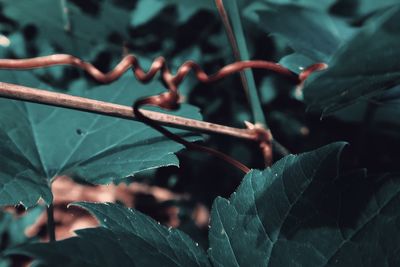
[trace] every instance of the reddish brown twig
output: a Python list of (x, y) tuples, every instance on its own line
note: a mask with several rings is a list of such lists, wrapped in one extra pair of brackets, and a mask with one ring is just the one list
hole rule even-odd
[(134, 102), (133, 107), (135, 116), (142, 121), (153, 128), (161, 133), (168, 138), (172, 140), (185, 146), (186, 148), (203, 152), (210, 154), (217, 157), (230, 164), (241, 170), (245, 173), (247, 173), (251, 170), (249, 168), (240, 162), (232, 158), (221, 152), (211, 148), (194, 143), (189, 142), (177, 135), (171, 132), (157, 123), (157, 122), (145, 116), (139, 108), (144, 105), (153, 105), (152, 96), (151, 98), (147, 98), (139, 100)]
[[(0, 97), (8, 98), (58, 107), (62, 107), (72, 109), (114, 117), (132, 120), (137, 120), (133, 113), (131, 107), (80, 97), (59, 93), (13, 84), (0, 82)], [(246, 140), (257, 141), (257, 135), (250, 130), (236, 128), (182, 117), (148, 110), (141, 111), (145, 116), (154, 120), (159, 124), (176, 128), (203, 133), (212, 134), (220, 134), (234, 137)]]
[(290, 71), (278, 64), (266, 61), (245, 61), (232, 63), (222, 68), (216, 73), (212, 75), (208, 75), (198, 64), (192, 61), (188, 61), (181, 65), (175, 75), (171, 73), (163, 57), (159, 57), (154, 60), (149, 70), (146, 72), (142, 69), (137, 58), (133, 55), (127, 55), (121, 61), (113, 70), (107, 73), (103, 73), (90, 63), (83, 61), (76, 57), (65, 54), (58, 54), (49, 56), (27, 59), (0, 59), (0, 68), (19, 69), (26, 69), (39, 68), (60, 65), (71, 65), (83, 69), (95, 79), (100, 82), (107, 83), (111, 82), (117, 79), (131, 67), (137, 79), (142, 82), (147, 82), (154, 78), (157, 73), (161, 72), (161, 77), (168, 87), (169, 91), (160, 95), (149, 97), (143, 100), (138, 101), (134, 104), (135, 114), (140, 120), (157, 130), (167, 137), (181, 144), (190, 149), (194, 149), (212, 154), (232, 164), (245, 172), (249, 171), (248, 167), (220, 152), (210, 148), (188, 142), (159, 125), (157, 121), (152, 120), (139, 111), (138, 107), (144, 105), (152, 105), (167, 109), (172, 110), (177, 108), (179, 99), (178, 86), (188, 74), (189, 72), (193, 71), (197, 79), (202, 82), (207, 83), (213, 82), (240, 71), (249, 68), (257, 68), (271, 70), (289, 77), (297, 82), (297, 77)]
[(302, 71), (299, 75), (299, 80), (300, 82), (304, 82), (311, 74), (317, 71), (320, 71), (328, 68), (328, 65), (325, 63), (317, 63), (308, 67)]
[[(187, 147), (212, 154), (220, 158), (247, 173), (250, 169), (239, 162), (220, 152), (210, 148), (188, 142), (159, 125), (159, 121), (155, 120), (144, 115), (138, 108), (143, 105), (154, 105), (162, 108), (171, 110), (176, 109), (179, 105), (179, 97), (178, 86), (188, 74), (192, 70), (198, 80), (205, 83), (213, 82), (232, 74), (248, 68), (255, 68), (271, 70), (278, 73), (286, 76), (298, 83), (303, 81), (289, 70), (278, 64), (272, 62), (256, 60), (254, 61), (241, 61), (230, 64), (222, 68), (216, 73), (212, 75), (208, 75), (198, 64), (192, 61), (187, 61), (180, 67), (175, 75), (171, 73), (163, 57), (159, 57), (154, 60), (149, 70), (146, 72), (142, 69), (137, 58), (133, 55), (127, 55), (121, 61), (113, 70), (107, 73), (103, 73), (91, 64), (71, 55), (63, 54), (55, 54), (55, 55), (26, 59), (0, 59), (0, 68), (7, 69), (29, 69), (47, 67), (58, 65), (71, 65), (83, 69), (97, 81), (105, 83), (109, 83), (119, 78), (131, 67), (136, 78), (143, 83), (150, 81), (157, 73), (161, 72), (161, 77), (168, 87), (168, 91), (160, 95), (149, 97), (135, 102), (133, 106), (134, 112), (138, 119), (142, 121), (172, 140), (182, 144)], [(262, 144), (269, 144), (272, 140), (272, 135), (266, 133), (261, 135), (253, 130), (249, 129), (258, 138), (260, 136), (266, 136), (270, 138), (269, 140), (257, 140)], [(26, 92), (17, 96), (13, 96), (8, 90), (3, 96), (33, 101), (27, 97)], [(44, 100), (39, 97), (32, 102), (44, 102), (48, 104), (52, 104), (45, 96)], [(14, 85), (2, 83), (6, 90), (16, 85)], [(62, 103), (57, 103), (61, 106), (69, 106)], [(103, 113), (100, 111), (94, 111), (98, 113)], [(266, 149), (262, 145), (261, 149)]]

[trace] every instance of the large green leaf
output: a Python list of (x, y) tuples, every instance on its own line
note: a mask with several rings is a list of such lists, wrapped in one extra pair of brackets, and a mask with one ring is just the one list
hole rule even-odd
[[(302, 214), (296, 214), (296, 205), (300, 206), (308, 203), (314, 205), (306, 197), (306, 191), (316, 179), (316, 183), (336, 178), (337, 168), (338, 152), (343, 148), (343, 143), (331, 145), (316, 151), (297, 156), (292, 155), (284, 158), (269, 168), (263, 171), (254, 170), (245, 177), (243, 182), (229, 200), (221, 198), (215, 200), (212, 210), (211, 229), (209, 233), (210, 245), (210, 256), (215, 266), (242, 266), (251, 261), (253, 266), (277, 266), (277, 259), (297, 262), (299, 266), (312, 266), (313, 259), (308, 262), (299, 262), (295, 255), (306, 258), (312, 257), (307, 249), (313, 249), (312, 244), (303, 244), (299, 242), (287, 240), (285, 236), (288, 226), (296, 226), (296, 221), (300, 222), (306, 219)], [(297, 245), (298, 250), (293, 252), (289, 258), (285, 250), (295, 249)], [(282, 261), (280, 266), (293, 266)], [(315, 251), (310, 251), (315, 253), (316, 258), (321, 255)]]
[[(98, 10), (92, 14), (87, 14), (74, 4), (69, 1), (39, 0), (36, 1), (24, 0), (15, 1), (9, 0), (2, 1), (4, 15), (11, 19), (16, 21), (21, 27), (33, 25), (38, 29), (37, 36), (31, 35), (40, 40), (40, 46), (49, 44), (58, 47), (58, 50), (68, 53), (72, 53), (79, 56), (87, 55), (92, 51), (95, 46), (100, 45), (107, 41), (111, 34), (117, 34), (123, 38), (128, 38), (128, 30), (130, 18), (129, 10), (126, 10), (115, 5), (109, 0), (100, 2), (94, 4), (99, 6)], [(10, 48), (13, 49), (15, 45), (18, 47), (22, 40), (16, 40), (16, 43), (12, 42)]]
[(355, 172), (350, 175), (337, 177), (338, 156), (343, 147), (343, 143), (336, 143), (311, 152), (296, 156), (289, 156), (276, 163), (272, 168), (261, 171), (253, 171), (247, 175), (237, 190), (229, 199), (219, 198), (214, 202), (211, 218), (211, 229), (209, 233), (210, 245), (209, 254), (214, 266), (372, 266), (397, 266), (400, 261), (398, 254), (400, 235), (398, 224), (400, 217), (400, 181), (394, 177), (384, 177), (377, 181), (365, 178), (363, 171)]
[(38, 244), (21, 248), (9, 249), (8, 254), (21, 253), (28, 256), (34, 256), (44, 266), (147, 266), (179, 266), (183, 267), (192, 266), (210, 266), (206, 253), (202, 248), (181, 231), (163, 226), (152, 219), (136, 211), (114, 204), (76, 203), (96, 216), (102, 227), (91, 229), (79, 230), (77, 233), (79, 237), (70, 239), (52, 244)]
[[(244, 177), (243, 182), (229, 200), (218, 197), (213, 204), (209, 234), (210, 247), (208, 253), (213, 266), (368, 266), (398, 266), (400, 262), (398, 251), (400, 247), (400, 180), (398, 176), (366, 177), (364, 170), (351, 172), (344, 175), (338, 175), (338, 160), (345, 143), (335, 143), (316, 150), (296, 156), (290, 155), (263, 171), (254, 170)], [(100, 204), (78, 203), (97, 217), (103, 227), (78, 231), (78, 237), (51, 244), (34, 244), (7, 250), (8, 255), (20, 254), (32, 257), (45, 266), (99, 266), (209, 266), (209, 262), (201, 250), (181, 232), (159, 226), (156, 222), (137, 212), (112, 204)]]
[(261, 29), (270, 34), (281, 36), (287, 40), (289, 46), (297, 52), (315, 61), (328, 61), (331, 56), (340, 46), (343, 40), (347, 34), (343, 36), (342, 31), (347, 28), (335, 20), (325, 12), (318, 9), (311, 8), (307, 6), (303, 6), (288, 4), (275, 4), (255, 2), (247, 8), (245, 12), (247, 17), (257, 23)]
[[(165, 166), (178, 165), (178, 161), (174, 153), (182, 149), (182, 145), (171, 141), (149, 127), (141, 123), (71, 110), (5, 99), (0, 99), (0, 135), (1, 139), (0, 148), (1, 160), (0, 167), (0, 205), (17, 204), (21, 202), (26, 206), (33, 206), (40, 196), (48, 203), (52, 202), (49, 184), (52, 179), (59, 175), (68, 175), (94, 184), (116, 182), (125, 177), (144, 170)], [(141, 84), (135, 80), (131, 73), (127, 73), (124, 77), (113, 83), (89, 89), (78, 84), (71, 90), (71, 94), (130, 106), (134, 100), (145, 95), (150, 95), (158, 93), (163, 90), (163, 86), (155, 81), (146, 85)], [(23, 72), (0, 71), (0, 81), (26, 85), (46, 89), (46, 85), (41, 83), (31, 74)], [(196, 108), (184, 104), (181, 110), (176, 114), (197, 119), (201, 118)], [(181, 130), (173, 130), (191, 140), (197, 140), (197, 136)]]
[(325, 113), (329, 113), (360, 100), (365, 100), (375, 96), (384, 90), (392, 87), (400, 82), (400, 61), (398, 60), (400, 53), (398, 46), (400, 39), (400, 10), (398, 5), (377, 18), (373, 18), (358, 35), (336, 53), (329, 64), (329, 68), (313, 79), (306, 83), (304, 90), (304, 94), (305, 100), (311, 108), (321, 109)]

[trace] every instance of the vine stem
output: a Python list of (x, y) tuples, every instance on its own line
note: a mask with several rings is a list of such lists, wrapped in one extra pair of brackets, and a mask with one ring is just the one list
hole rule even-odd
[[(134, 105), (130, 107), (79, 97), (12, 84), (0, 82), (0, 97), (8, 98), (84, 111), (128, 119), (137, 120), (148, 124), (169, 138), (192, 148), (212, 154), (234, 165), (246, 173), (250, 169), (223, 153), (197, 145), (191, 145), (178, 136), (159, 126), (157, 124), (206, 133), (218, 133), (255, 141), (259, 144), (268, 165), (272, 162), (272, 146), (274, 141), (270, 132), (259, 125), (248, 124), (248, 129), (242, 129), (189, 119), (171, 115), (139, 109), (139, 105)], [(136, 101), (140, 105), (153, 105), (164, 109), (175, 110), (179, 105), (179, 95), (178, 86), (189, 73), (193, 71), (197, 79), (204, 83), (214, 82), (232, 74), (248, 69), (256, 68), (270, 70), (290, 78), (298, 84), (303, 82), (314, 70), (312, 66), (308, 68), (312, 70), (301, 78), (286, 68), (276, 63), (267, 61), (257, 60), (238, 61), (225, 66), (212, 75), (208, 75), (196, 62), (188, 61), (181, 65), (176, 74), (172, 74), (167, 65), (165, 58), (161, 57), (156, 58), (147, 72), (142, 69), (136, 56), (131, 54), (125, 56), (115, 68), (106, 74), (102, 72), (90, 63), (68, 54), (53, 54), (55, 55), (24, 59), (0, 59), (0, 69), (28, 69), (48, 67), (58, 65), (71, 65), (84, 70), (97, 81), (104, 83), (109, 83), (121, 77), (128, 69), (132, 69), (133, 73), (138, 80), (145, 83), (153, 79), (157, 73), (161, 73), (161, 78), (167, 84), (168, 91), (159, 95)]]
[[(241, 21), (241, 19), (236, 0), (231, 0), (227, 1), (228, 12), (225, 6), (223, 0), (214, 0), (219, 13), (229, 40), (234, 55), (235, 61), (249, 60), (249, 56), (247, 46)], [(251, 69), (248, 69), (240, 71), (240, 76), (243, 87), (249, 102), (255, 124), (261, 125), (265, 128), (268, 129), (267, 123), (262, 109), (253, 74)]]
[[(272, 142), (273, 138), (272, 134), (267, 124), (258, 93), (255, 82), (252, 70), (249, 69), (240, 71), (240, 76), (244, 90), (247, 96), (255, 123), (252, 127), (256, 127), (262, 131), (264, 129), (264, 140), (260, 140), (259, 144), (260, 150), (264, 159), (265, 166), (270, 166), (273, 161), (273, 146)], [(223, 0), (215, 0), (216, 5), (226, 31), (236, 61), (247, 60), (249, 59), (249, 55), (242, 25), (239, 11), (236, 0), (230, 1), (232, 0), (227, 1), (228, 12), (224, 5)]]
[(54, 213), (54, 207), (52, 203), (47, 207), (46, 212), (47, 210), (47, 229), (49, 237), (49, 241), (51, 242), (55, 242), (56, 240), (55, 230)]
[[(0, 97), (7, 98), (60, 107), (72, 109), (126, 119), (133, 120), (138, 120), (134, 114), (132, 107), (115, 104), (66, 94), (53, 92), (9, 83), (0, 82)], [(253, 141), (258, 141), (258, 134), (251, 129), (242, 129), (211, 123), (153, 111), (145, 110), (141, 110), (141, 113), (162, 125), (203, 133), (210, 133), (221, 134)]]

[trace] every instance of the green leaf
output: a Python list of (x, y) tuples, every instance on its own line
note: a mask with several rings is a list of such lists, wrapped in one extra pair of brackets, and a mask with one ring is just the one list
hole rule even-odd
[(14, 214), (4, 211), (0, 211), (0, 241), (1, 239), (0, 248), (0, 267), (9, 267), (14, 266), (9, 259), (3, 257), (2, 252), (8, 248), (10, 248), (19, 245), (25, 244), (29, 242), (36, 241), (37, 237), (30, 238), (25, 235), (27, 228), (35, 223), (43, 212), (43, 206), (38, 206), (34, 208), (29, 210), (22, 214), (17, 216)]
[[(343, 149), (344, 143), (336, 143), (315, 151), (297, 156), (290, 155), (274, 164), (272, 168), (261, 171), (254, 170), (247, 175), (237, 190), (229, 200), (222, 198), (217, 198), (213, 205), (211, 217), (211, 228), (209, 233), (210, 247), (209, 254), (215, 266), (243, 266), (250, 262), (255, 266), (278, 266), (276, 260), (280, 259), (295, 260), (295, 255), (303, 254), (303, 258), (312, 257), (306, 247), (312, 245), (297, 243), (298, 251), (294, 251), (289, 258), (284, 249), (292, 245), (289, 240), (285, 240), (285, 232), (288, 224), (295, 222), (298, 215), (298, 221), (302, 221), (302, 214), (296, 215), (294, 207), (306, 202), (305, 193), (314, 180), (334, 179), (337, 174), (338, 153)], [(312, 259), (308, 264), (304, 262), (296, 262), (300, 266), (311, 266)], [(296, 249), (296, 242), (293, 242), (292, 249)], [(281, 266), (293, 266), (282, 262)]]
[(350, 41), (336, 53), (329, 64), (329, 68), (306, 83), (304, 90), (304, 95), (306, 103), (313, 109), (317, 109), (322, 110), (324, 114), (328, 114), (341, 108), (360, 100), (366, 100), (379, 94), (384, 90), (391, 88), (400, 82), (400, 63), (398, 59), (400, 55), (398, 47), (400, 40), (400, 26), (398, 22), (400, 19), (400, 10), (398, 6), (389, 10), (379, 17), (375, 18), (366, 25), (359, 34)]
[(344, 145), (343, 143), (335, 143), (311, 152), (295, 156), (288, 156), (264, 171), (253, 171), (246, 176), (237, 190), (229, 199), (219, 198), (214, 202), (211, 218), (211, 228), (209, 233), (210, 245), (209, 253), (213, 266), (369, 266), (381, 266), (384, 262), (390, 266), (397, 266), (400, 261), (398, 254), (400, 231), (398, 224), (400, 217), (400, 178), (393, 176), (384, 176), (377, 179), (366, 179), (364, 170), (339, 177), (337, 172), (338, 156)]
[[(1, 139), (0, 148), (1, 153), (0, 186), (0, 204), (17, 204), (21, 202), (26, 206), (33, 206), (41, 196), (48, 204), (52, 201), (49, 185), (53, 178), (60, 175), (65, 175), (96, 184), (117, 183), (126, 177), (144, 170), (165, 166), (178, 166), (178, 160), (173, 153), (182, 149), (182, 145), (171, 141), (142, 123), (65, 109), (5, 99), (0, 99), (0, 135)], [(145, 85), (138, 83), (131, 73), (127, 73), (124, 77), (113, 83), (89, 89), (78, 83), (70, 93), (74, 95), (130, 106), (139, 97), (156, 94), (162, 91), (163, 86), (157, 81)], [(0, 71), (0, 77), (1, 81), (27, 85), (32, 87), (46, 89), (46, 85), (42, 83), (29, 73), (23, 72)], [(188, 105), (184, 105), (176, 114), (190, 118), (201, 119), (197, 109)], [(199, 136), (180, 130), (172, 130), (191, 141), (198, 140)]]
[(167, 228), (139, 212), (111, 203), (98, 204), (81, 202), (74, 205), (84, 208), (94, 215), (101, 224), (101, 227), (77, 231), (78, 237), (51, 244), (35, 244), (8, 250), (6, 254), (21, 254), (36, 258), (36, 261), (44, 266), (159, 266), (200, 266), (205, 267), (210, 265), (205, 251), (194, 242), (185, 234), (177, 229)]
[(358, 0), (357, 10), (358, 10), (359, 15), (366, 15), (371, 13), (376, 12), (382, 9), (387, 8), (391, 6), (395, 5), (399, 3), (397, 0), (386, 0), (382, 1), (368, 0)]
[(262, 0), (258, 2), (265, 2), (274, 4), (287, 5), (291, 4), (303, 7), (306, 7), (318, 10), (325, 10), (325, 11), (331, 7), (335, 2), (337, 0), (323, 0), (319, 1), (309, 0)]
[[(43, 198), (47, 203), (51, 203), (53, 198), (48, 181), (43, 177), (30, 170), (24, 170), (29, 167), (31, 163), (26, 159), (21, 159), (19, 155), (16, 155), (11, 151), (4, 147), (9, 145), (9, 137), (1, 130), (0, 136), (1, 140), (8, 140), (0, 146), (1, 152), (8, 153), (5, 155), (1, 154), (0, 159), (2, 160), (0, 178), (0, 205), (3, 206), (20, 204), (26, 207), (31, 207), (35, 205), (39, 198)], [(18, 160), (22, 160), (23, 162), (17, 163)]]
[(215, 5), (213, 0), (187, 0), (183, 1), (179, 0), (148, 0), (146, 1), (139, 1), (138, 4), (132, 14), (131, 24), (136, 27), (146, 23), (152, 19), (163, 9), (169, 6), (175, 5), (178, 10), (178, 22), (183, 23), (187, 21), (188, 19), (201, 10), (215, 10)]
[[(312, 267), (335, 266), (374, 267), (386, 262), (388, 266), (398, 266), (400, 262), (398, 251), (400, 242), (400, 176), (388, 175), (366, 177), (365, 170), (358, 170), (343, 175), (338, 175), (339, 156), (345, 143), (332, 144), (310, 152), (298, 155), (289, 155), (263, 171), (254, 170), (247, 174), (238, 189), (229, 199), (217, 198), (213, 204), (209, 234), (210, 247), (208, 253), (212, 266), (308, 266)], [(6, 250), (6, 255), (25, 255), (33, 258), (43, 266), (210, 266), (207, 256), (195, 243), (179, 230), (165, 228), (150, 218), (136, 211), (114, 204), (77, 203), (94, 215), (101, 224), (100, 228), (80, 230), (77, 237), (50, 244), (32, 244)]]
[(399, 138), (400, 122), (397, 118), (400, 116), (400, 86), (397, 86), (386, 91), (372, 102), (358, 102), (345, 108), (339, 110), (333, 114), (334, 117), (347, 123), (361, 124), (368, 122), (368, 126), (366, 126), (369, 132), (374, 134), (383, 135), (386, 137)]
[(315, 62), (311, 59), (301, 54), (295, 53), (293, 53), (282, 58), (279, 62), (279, 63), (295, 73), (299, 74), (306, 68), (314, 63)]
[(298, 53), (315, 61), (328, 61), (331, 56), (340, 46), (345, 36), (350, 35), (350, 33), (342, 34), (345, 29), (349, 29), (338, 23), (330, 16), (326, 12), (306, 6), (275, 4), (255, 2), (246, 9), (245, 13), (247, 17), (255, 22), (263, 30), (270, 34), (278, 35), (286, 39), (290, 47)]
[[(60, 48), (60, 50), (66, 53), (71, 53), (77, 56), (87, 56), (93, 49), (97, 45), (102, 45), (112, 33), (117, 33), (123, 38), (128, 38), (128, 31), (130, 16), (129, 11), (118, 7), (110, 1), (101, 1), (97, 14), (88, 15), (81, 11), (81, 9), (69, 1), (40, 0), (34, 1), (24, 0), (18, 1), (6, 0), (2, 2), (4, 15), (14, 20), (22, 27), (29, 25), (35, 25), (38, 31), (37, 36), (33, 34), (39, 41), (40, 46), (50, 44)], [(20, 45), (12, 42), (10, 48), (13, 49), (14, 45)], [(68, 8), (68, 12), (64, 11)]]
[(15, 245), (20, 245), (28, 241), (29, 239), (25, 234), (25, 230), (36, 222), (41, 214), (42, 214), (44, 210), (42, 206), (38, 206), (29, 210), (25, 213), (17, 217), (9, 212), (0, 212), (0, 236), (6, 234), (8, 235), (7, 242), (8, 247), (17, 246)]

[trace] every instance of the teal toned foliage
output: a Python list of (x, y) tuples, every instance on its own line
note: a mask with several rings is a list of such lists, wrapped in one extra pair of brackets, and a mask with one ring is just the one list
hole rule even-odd
[[(278, 144), (274, 143), (274, 164), (266, 169), (257, 144), (217, 135), (204, 136), (206, 145), (225, 152), (254, 169), (244, 176), (233, 168), (209, 155), (184, 150), (176, 155), (183, 147), (139, 122), (0, 98), (0, 204), (16, 214), (5, 211), (0, 212), (0, 267), (10, 267), (22, 254), (33, 259), (33, 266), (264, 266), (273, 267), (290, 266), (400, 267), (400, 164), (400, 105), (400, 8), (398, 0), (224, 0), (242, 58), (277, 62), (297, 74), (314, 63), (325, 62), (329, 68), (313, 74), (301, 86), (264, 70), (246, 70), (249, 92), (243, 91), (238, 75), (213, 83), (201, 84), (190, 74), (181, 85), (183, 107), (171, 113), (185, 117), (243, 128), (243, 120), (268, 124), (275, 138), (294, 154), (283, 155)], [(146, 70), (155, 57), (164, 55), (173, 74), (186, 59), (196, 61), (209, 73), (217, 72), (221, 67), (234, 61), (233, 53), (213, 0), (84, 0), (5, 0), (0, 2), (0, 58), (24, 58), (60, 53), (69, 53), (91, 62), (104, 73), (113, 68), (126, 53), (135, 53)], [(76, 230), (76, 236), (50, 243), (38, 242), (40, 235), (30, 238), (24, 233), (41, 215), (45, 205), (53, 202), (52, 182), (59, 175), (70, 176), (75, 182), (89, 185), (138, 182), (161, 187), (185, 197), (162, 202), (150, 195), (138, 196), (136, 209), (127, 208), (120, 204), (79, 202), (71, 205), (89, 213), (99, 221), (99, 227)], [(7, 82), (129, 106), (137, 99), (165, 91), (165, 86), (158, 77), (146, 84), (140, 84), (129, 71), (116, 82), (104, 85), (98, 84), (82, 71), (59, 65), (51, 68), (20, 71), (0, 69), (0, 82)], [(178, 229), (164, 226), (147, 215), (159, 218), (157, 212), (166, 207), (175, 207)], [(198, 225), (192, 210), (197, 204), (210, 209), (209, 224)], [(190, 141), (203, 140), (199, 134), (171, 128), (169, 129)], [(350, 143), (341, 156), (345, 143)], [(154, 170), (145, 176), (144, 170)], [(184, 168), (167, 168), (180, 165)]]

